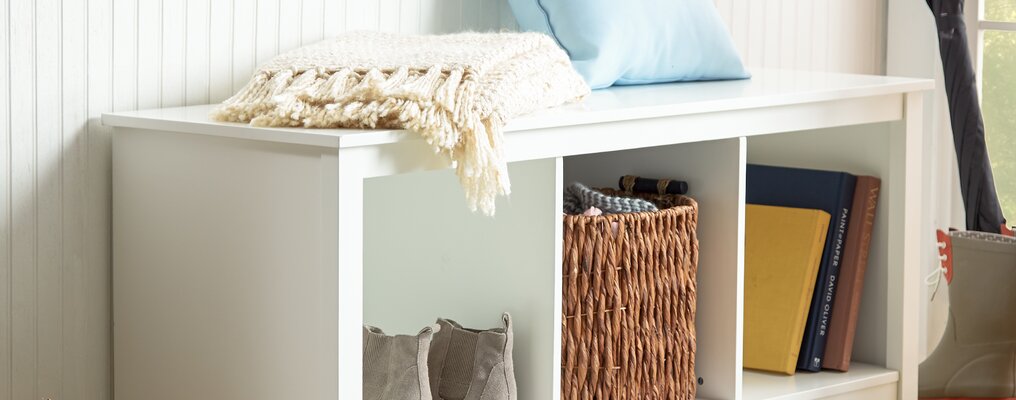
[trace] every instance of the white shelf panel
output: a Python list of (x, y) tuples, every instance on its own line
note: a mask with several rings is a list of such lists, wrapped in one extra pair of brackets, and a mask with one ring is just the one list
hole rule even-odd
[[(507, 133), (553, 128), (701, 114), (769, 108), (882, 96), (931, 89), (934, 84), (932, 80), (882, 76), (762, 69), (753, 72), (753, 77), (747, 80), (691, 82), (615, 87), (593, 91), (584, 101), (537, 112), (514, 119), (505, 128)], [(215, 105), (194, 106), (120, 112), (103, 114), (102, 121), (105, 125), (249, 139), (330, 147), (353, 147), (377, 145), (419, 140), (418, 136), (402, 130), (318, 129), (250, 127), (246, 124), (217, 122), (210, 119), (209, 114)], [(723, 135), (698, 140), (722, 139), (741, 135)]]
[(743, 372), (743, 399), (748, 400), (799, 400), (824, 398), (867, 389), (896, 382), (900, 379), (898, 372), (881, 367), (862, 363), (852, 363), (849, 372), (824, 371), (817, 373), (798, 372), (794, 377), (748, 370)]

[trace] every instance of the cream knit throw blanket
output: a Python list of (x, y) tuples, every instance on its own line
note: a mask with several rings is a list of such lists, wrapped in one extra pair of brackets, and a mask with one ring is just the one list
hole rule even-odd
[(470, 208), (492, 216), (496, 196), (510, 194), (510, 185), (502, 147), (502, 129), (508, 119), (526, 113), (580, 99), (589, 93), (589, 88), (571, 66), (567, 55), (546, 35), (535, 33), (465, 33), (446, 35), (402, 35), (367, 32), (352, 32), (280, 55), (261, 67), (247, 85), (213, 112), (213, 117), (222, 121), (245, 122), (258, 126), (409, 129), (418, 133), (439, 152), (453, 159)]

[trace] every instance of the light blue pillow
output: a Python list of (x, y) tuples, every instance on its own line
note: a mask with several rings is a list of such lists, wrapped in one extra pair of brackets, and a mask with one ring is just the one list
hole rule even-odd
[(545, 32), (555, 38), (560, 46), (567, 51), (575, 68), (593, 89), (614, 85), (628, 85), (680, 81), (739, 79), (750, 77), (712, 0), (509, 0), (520, 27), (527, 31)]

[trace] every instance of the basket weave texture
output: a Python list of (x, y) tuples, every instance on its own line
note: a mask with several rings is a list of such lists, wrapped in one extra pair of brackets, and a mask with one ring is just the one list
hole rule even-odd
[(661, 211), (597, 216), (564, 215), (562, 338), (562, 400), (606, 399), (694, 399), (696, 390), (694, 367), (696, 344), (695, 338), (696, 276), (698, 260), (698, 242), (696, 234), (698, 206), (690, 197), (676, 195), (634, 194), (607, 189), (598, 189), (608, 195), (636, 196), (655, 202)]

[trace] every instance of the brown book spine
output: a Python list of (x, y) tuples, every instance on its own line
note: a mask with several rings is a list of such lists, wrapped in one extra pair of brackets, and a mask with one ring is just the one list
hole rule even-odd
[(879, 178), (868, 176), (858, 176), (851, 208), (843, 261), (840, 272), (837, 292), (835, 298), (822, 368), (843, 371), (848, 371), (850, 363), (868, 258), (873, 227), (881, 183)]

